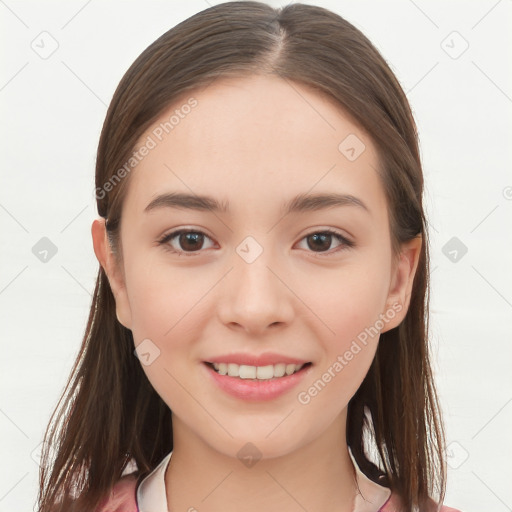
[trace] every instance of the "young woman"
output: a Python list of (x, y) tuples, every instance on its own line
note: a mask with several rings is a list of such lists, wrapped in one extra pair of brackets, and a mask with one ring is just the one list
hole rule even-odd
[(293, 511), (352, 512), (453, 510), (442, 505), (445, 491), (444, 433), (428, 352), (428, 242), (422, 201), (423, 179), (415, 126), (406, 97), (386, 62), (363, 34), (339, 16), (323, 8), (295, 3), (279, 10), (259, 2), (229, 2), (206, 9), (169, 30), (142, 53), (123, 77), (109, 107), (99, 144), (96, 173), (96, 194), (99, 216), (92, 226), (94, 248), (100, 267), (84, 341), (57, 414), (47, 430), (41, 475), (40, 512), (60, 511), (143, 512), (188, 511)]

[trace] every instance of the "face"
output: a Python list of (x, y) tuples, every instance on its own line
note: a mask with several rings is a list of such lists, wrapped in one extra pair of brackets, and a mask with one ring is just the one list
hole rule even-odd
[[(377, 348), (379, 333), (397, 326), (405, 315), (419, 252), (418, 241), (408, 244), (394, 264), (385, 195), (377, 172), (378, 156), (372, 141), (334, 102), (303, 86), (276, 78), (256, 77), (223, 79), (183, 97), (157, 120), (139, 140), (138, 148), (143, 157), (131, 174), (121, 220), (122, 268), (116, 267), (106, 246), (100, 222), (93, 229), (96, 253), (107, 271), (116, 300), (118, 320), (132, 331), (136, 346), (140, 348), (141, 363), (152, 385), (173, 412), (173, 418), (189, 433), (223, 454), (234, 456), (246, 442), (252, 442), (266, 458), (283, 455), (308, 444), (345, 419), (347, 405), (365, 377)], [(279, 378), (284, 365), (305, 364), (297, 373)], [(329, 201), (305, 199), (307, 195), (332, 195)], [(272, 380), (236, 377), (238, 371), (248, 377), (275, 375)], [(208, 363), (216, 362), (222, 374), (227, 368), (232, 375), (220, 375)], [(176, 194), (191, 195), (192, 200), (178, 202)], [(213, 201), (205, 205), (196, 196), (208, 196)]]

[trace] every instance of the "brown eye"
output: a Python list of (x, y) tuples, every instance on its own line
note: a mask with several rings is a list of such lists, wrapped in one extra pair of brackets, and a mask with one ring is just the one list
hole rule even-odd
[(317, 234), (310, 235), (307, 237), (308, 243), (308, 247), (316, 252), (318, 251), (329, 250), (332, 240), (332, 235), (327, 234), (323, 233), (319, 233)]
[(178, 230), (164, 236), (159, 242), (159, 244), (164, 245), (173, 252), (182, 253), (190, 253), (197, 252), (204, 248), (205, 240), (211, 240), (207, 235), (199, 231), (187, 230)]
[(183, 233), (179, 235), (178, 242), (179, 246), (186, 251), (195, 251), (200, 249), (204, 242), (202, 233), (192, 232), (186, 232), (188, 233)]
[[(335, 231), (328, 230), (312, 233), (303, 238), (306, 242), (306, 249), (315, 253), (328, 253), (330, 254), (348, 248), (353, 247), (354, 243)], [(333, 239), (339, 243), (337, 245), (333, 250), (332, 247)]]

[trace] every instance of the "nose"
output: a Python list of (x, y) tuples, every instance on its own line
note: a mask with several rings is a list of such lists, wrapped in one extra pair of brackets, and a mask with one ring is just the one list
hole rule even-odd
[[(272, 328), (289, 324), (293, 316), (293, 296), (283, 265), (279, 263), (270, 250), (263, 250), (254, 260), (247, 258), (242, 245), (232, 259), (232, 269), (226, 277), (219, 291), (218, 315), (223, 324), (234, 330), (245, 330), (248, 334), (259, 335)], [(250, 251), (254, 251), (254, 246), (250, 246)]]

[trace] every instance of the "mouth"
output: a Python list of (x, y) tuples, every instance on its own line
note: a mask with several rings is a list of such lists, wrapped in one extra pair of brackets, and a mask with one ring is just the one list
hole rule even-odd
[(204, 362), (202, 366), (205, 370), (207, 376), (218, 390), (244, 402), (261, 402), (270, 401), (286, 395), (310, 374), (312, 370), (312, 362), (298, 364), (289, 362), (262, 366), (241, 365), (234, 363), (216, 362)]
[(256, 381), (274, 381), (288, 377), (304, 371), (313, 364), (309, 362), (301, 364), (281, 363), (263, 366), (241, 365), (235, 363), (211, 362), (205, 362), (204, 364), (217, 374), (221, 376), (226, 376), (243, 380)]

